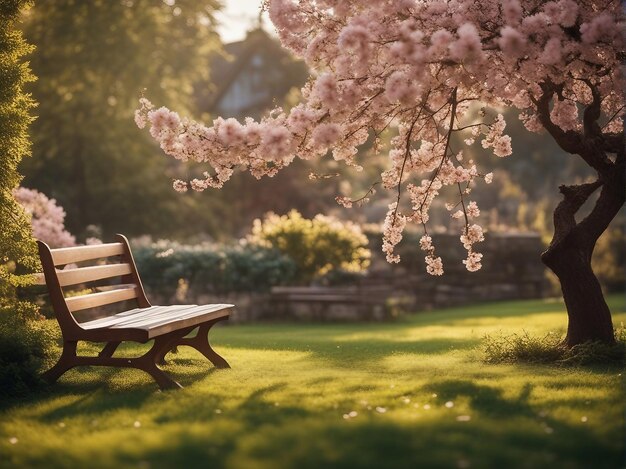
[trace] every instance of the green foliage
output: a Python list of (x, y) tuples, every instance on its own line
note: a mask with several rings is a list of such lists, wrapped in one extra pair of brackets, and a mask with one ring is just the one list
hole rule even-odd
[(28, 278), (18, 275), (21, 269), (37, 269), (38, 259), (28, 216), (12, 195), (21, 180), (18, 167), (23, 157), (30, 155), (30, 143), (28, 139), (28, 127), (33, 119), (30, 113), (35, 104), (31, 97), (23, 90), (26, 84), (34, 80), (24, 56), (32, 51), (32, 46), (26, 43), (21, 33), (15, 28), (20, 9), (29, 6), (30, 2), (19, 2), (15, 1), (3, 5), (0, 11), (0, 106), (0, 273), (0, 315), (14, 313), (33, 318), (37, 309), (17, 298), (16, 287), (28, 284)]
[(256, 219), (249, 239), (253, 244), (274, 248), (287, 255), (295, 262), (298, 268), (297, 278), (300, 282), (307, 283), (316, 278), (324, 275), (335, 269), (341, 269), (350, 272), (364, 272), (369, 265), (370, 252), (367, 248), (368, 240), (356, 224), (349, 222), (343, 222), (337, 219), (319, 214), (312, 219), (305, 219), (297, 210), (292, 210), (286, 215), (280, 216), (273, 213), (268, 214), (263, 221)]
[(562, 341), (560, 336), (551, 332), (542, 337), (534, 337), (524, 332), (520, 334), (504, 335), (489, 335), (484, 337), (483, 349), (485, 361), (489, 363), (554, 363), (562, 359), (565, 353), (565, 348), (561, 344)]
[(164, 295), (171, 297), (182, 279), (193, 293), (260, 292), (269, 290), (273, 286), (287, 283), (294, 277), (296, 266), (292, 260), (275, 250), (250, 245), (242, 246), (224, 246), (205, 244), (191, 246), (165, 241), (161, 241), (149, 245), (136, 247), (133, 252), (143, 283), (147, 288)]
[(33, 119), (30, 113), (35, 104), (31, 97), (23, 91), (26, 84), (34, 80), (24, 56), (32, 51), (32, 46), (26, 43), (21, 33), (15, 28), (20, 9), (30, 5), (27, 1), (5, 2), (0, 10), (0, 193), (0, 313), (12, 310), (16, 307), (15, 292), (14, 288), (24, 281), (15, 275), (17, 265), (33, 269), (37, 267), (36, 251), (28, 217), (22, 208), (13, 197), (13, 191), (22, 180), (17, 168), (23, 158), (29, 155), (30, 145), (28, 138), (28, 127)]
[[(144, 88), (156, 102), (193, 114), (195, 110), (194, 84), (209, 77), (208, 59), (219, 45), (219, 38), (212, 28), (214, 11), (218, 6), (217, 0), (179, 0), (175, 2), (144, 0), (60, 0), (51, 2), (38, 2), (24, 19), (25, 36), (38, 47), (30, 62), (38, 80), (31, 89), (39, 104), (38, 117), (32, 128), (34, 158), (24, 167), (25, 187), (34, 187), (57, 200), (67, 211), (67, 229), (83, 240), (87, 225), (101, 225), (105, 238), (117, 232), (133, 235), (149, 233), (166, 236), (174, 232), (188, 234), (212, 230), (218, 223), (213, 213), (214, 202), (209, 194), (189, 194), (183, 197), (172, 190), (171, 179), (183, 176), (186, 169), (165, 159), (149, 137), (134, 125), (133, 114)], [(193, 216), (194, 224), (187, 223)]]
[(25, 395), (34, 388), (42, 384), (39, 374), (43, 364), (47, 362), (54, 350), (56, 339), (55, 328), (53, 324), (46, 321), (26, 321), (18, 315), (1, 314), (0, 319), (0, 397)]
[(564, 346), (562, 336), (551, 332), (541, 337), (533, 336), (526, 332), (510, 335), (498, 334), (485, 336), (483, 343), (484, 360), (488, 363), (517, 363), (554, 364), (562, 366), (613, 365), (622, 367), (626, 365), (626, 330), (623, 325), (616, 332), (616, 344), (609, 344), (598, 342), (588, 342), (571, 347)]
[(316, 284), (327, 286), (353, 286), (363, 279), (368, 274), (364, 271), (356, 272), (339, 268), (337, 269), (332, 269), (322, 276), (315, 279)]
[(43, 321), (35, 321), (40, 315), (35, 304), (21, 298), (17, 291), (23, 287), (27, 287), (31, 282), (28, 276), (22, 275), (25, 271), (38, 269), (39, 264), (29, 218), (13, 196), (13, 191), (22, 180), (17, 168), (23, 158), (29, 155), (30, 147), (28, 128), (33, 119), (30, 113), (35, 104), (29, 95), (24, 92), (24, 86), (35, 79), (23, 57), (32, 51), (33, 47), (26, 43), (16, 26), (20, 10), (29, 6), (29, 1), (13, 1), (0, 3), (0, 396), (25, 394), (39, 383), (38, 372), (43, 360), (50, 354), (53, 340)]

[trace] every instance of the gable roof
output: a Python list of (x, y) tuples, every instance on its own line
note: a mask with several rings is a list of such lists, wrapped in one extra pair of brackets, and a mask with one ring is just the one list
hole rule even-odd
[[(257, 28), (247, 33), (247, 37), (243, 40), (223, 45), (223, 52), (214, 55), (210, 62), (210, 79), (213, 85), (211, 91), (203, 96), (199, 96), (198, 104), (201, 110), (207, 112), (215, 112), (220, 102), (245, 68), (248, 67), (253, 57), (258, 53), (265, 55), (274, 55), (291, 63), (297, 62), (299, 68), (298, 73), (288, 79), (293, 79), (291, 86), (301, 86), (304, 82), (304, 77), (307, 69), (303, 62), (294, 60), (289, 53), (283, 49), (278, 41), (261, 28)], [(279, 98), (283, 96), (275, 96)]]

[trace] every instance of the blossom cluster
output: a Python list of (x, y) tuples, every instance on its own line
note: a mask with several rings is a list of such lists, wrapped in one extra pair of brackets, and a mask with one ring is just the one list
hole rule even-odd
[[(146, 125), (165, 153), (179, 160), (202, 162), (208, 167), (202, 178), (173, 182), (176, 190), (220, 188), (238, 167), (248, 170), (256, 177), (272, 176), (297, 158), (308, 160), (328, 154), (358, 171), (357, 152), (372, 130), (378, 134), (391, 125), (399, 129), (388, 150), (389, 164), (379, 182), (395, 198), (383, 223), (383, 249), (390, 263), (400, 261), (393, 248), (401, 241), (404, 228), (411, 223), (427, 228), (430, 207), (446, 186), (458, 189), (458, 196), (447, 204), (458, 209), (450, 215), (464, 221), (460, 238), (469, 255), (463, 264), (472, 272), (480, 268), (482, 255), (473, 248), (485, 235), (474, 219), (480, 215), (476, 204), (466, 199), (478, 181), (491, 182), (493, 173), (482, 174), (472, 160), (464, 159), (461, 145), (472, 146), (476, 140), (500, 158), (512, 154), (511, 139), (505, 133), (505, 118), (492, 109), (514, 106), (528, 131), (541, 132), (546, 121), (566, 132), (583, 132), (578, 108), (589, 105), (599, 92), (604, 134), (616, 133), (621, 129), (624, 81), (619, 65), (624, 53), (623, 16), (618, 2), (560, 0), (545, 2), (534, 0), (503, 0), (499, 2), (390, 0), (363, 2), (337, 0), (266, 0), (265, 4), (283, 45), (305, 60), (316, 74), (302, 90), (303, 102), (287, 112), (277, 107), (259, 121), (216, 118), (209, 127), (164, 108), (156, 108), (143, 97), (135, 119), (140, 128)], [(428, 273), (442, 275), (442, 260), (435, 255), (431, 240), (426, 234), (423, 243)], [(548, 97), (548, 117), (540, 106), (547, 89), (552, 90)], [(354, 201), (344, 195), (336, 198), (341, 205), (351, 206)], [(490, 106), (487, 112), (475, 112), (480, 107)]]
[(34, 237), (46, 243), (52, 248), (70, 247), (76, 245), (76, 239), (64, 228), (64, 222), (66, 214), (63, 208), (57, 204), (55, 199), (48, 198), (46, 195), (36, 190), (23, 187), (18, 187), (14, 192), (14, 196), (18, 203), (23, 206), (26, 212), (30, 215), (33, 232)]

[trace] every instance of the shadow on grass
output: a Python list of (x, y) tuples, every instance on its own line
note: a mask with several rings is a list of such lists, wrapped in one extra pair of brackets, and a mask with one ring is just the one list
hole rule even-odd
[(532, 384), (528, 383), (523, 387), (518, 399), (507, 399), (503, 398), (501, 389), (480, 385), (468, 380), (444, 380), (424, 387), (426, 391), (436, 393), (438, 402), (443, 405), (446, 401), (454, 401), (460, 397), (464, 397), (468, 398), (472, 408), (484, 415), (496, 417), (519, 416), (529, 416), (536, 417), (528, 401), (533, 388)]
[[(55, 384), (44, 383), (29, 395), (6, 398), (0, 401), (0, 411), (4, 411), (16, 406), (25, 406), (46, 399), (70, 395), (83, 396), (68, 406), (59, 408), (47, 414), (51, 421), (78, 413), (87, 414), (96, 414), (109, 409), (139, 408), (144, 401), (160, 391), (158, 386), (149, 374), (139, 369), (97, 366), (77, 366), (64, 373)], [(218, 370), (205, 358), (194, 351), (198, 358), (179, 357), (175, 354), (168, 355), (167, 365), (160, 367), (172, 378), (184, 387), (188, 387), (214, 373)], [(127, 345), (127, 351), (134, 348), (137, 354), (142, 349), (149, 349), (150, 344)], [(176, 392), (176, 390), (168, 390), (167, 392)]]
[[(228, 418), (241, 425), (237, 431), (224, 439), (214, 434), (210, 427), (221, 425), (213, 419), (207, 422), (203, 430), (171, 435), (169, 449), (153, 449), (141, 456), (152, 467), (237, 467), (317, 469), (321, 467), (340, 468), (384, 468), (525, 467), (618, 468), (620, 456), (615, 446), (597, 435), (591, 434), (583, 426), (574, 426), (544, 419), (536, 421), (529, 418), (520, 426), (518, 419), (510, 425), (505, 418), (493, 418), (474, 408), (470, 422), (458, 422), (452, 412), (447, 419), (417, 421), (409, 423), (394, 422), (381, 415), (362, 416), (349, 420), (338, 419), (331, 421), (304, 413), (297, 415), (290, 414), (289, 410), (281, 409), (274, 418), (264, 413), (265, 419), (259, 419), (257, 405), (243, 406), (229, 412)], [(526, 405), (516, 400), (508, 403), (500, 402), (501, 410), (513, 410)], [(492, 395), (488, 390), (482, 389), (486, 396)]]
[[(47, 423), (82, 415), (94, 416), (100, 413), (141, 409), (156, 414), (149, 424), (131, 438), (141, 451), (128, 453), (122, 448), (114, 448), (116, 465), (161, 468), (178, 467), (316, 469), (321, 468), (412, 468), (499, 467), (522, 468), (555, 467), (607, 469), (619, 467), (621, 445), (602, 435), (619, 433), (616, 422), (607, 422), (606, 432), (591, 432), (587, 426), (569, 424), (533, 409), (530, 402), (534, 386), (528, 382), (515, 396), (505, 397), (502, 389), (468, 380), (442, 378), (419, 388), (419, 394), (436, 393), (436, 404), (430, 412), (404, 412), (402, 418), (396, 418), (393, 411), (382, 414), (362, 409), (356, 418), (343, 420), (342, 410), (312, 409), (300, 404), (297, 390), (289, 389), (288, 381), (279, 381), (253, 390), (232, 407), (223, 409), (224, 397), (201, 388), (193, 393), (169, 394), (146, 405), (150, 396), (154, 396), (154, 385), (132, 385), (132, 392), (120, 392), (114, 385), (119, 381), (118, 370), (108, 370), (103, 373), (81, 372), (69, 383), (61, 384), (55, 394), (84, 395), (70, 404), (41, 415), (39, 419)], [(471, 416), (470, 421), (458, 421), (456, 408), (443, 410), (443, 403), (449, 400), (468, 400), (468, 408), (462, 412)], [(93, 447), (67, 455), (77, 468), (86, 465)], [(272, 393), (283, 394), (279, 407), (274, 405)], [(108, 376), (107, 382), (94, 382), (91, 375)], [(309, 384), (322, 384), (333, 379), (322, 376)], [(33, 468), (46, 462), (32, 457)], [(115, 426), (108, 429), (107, 436), (122, 430)], [(198, 371), (184, 375), (188, 378), (205, 373)], [(350, 396), (349, 386), (341, 390)]]
[[(138, 370), (117, 370), (113, 369), (104, 371), (85, 370), (79, 379), (75, 374), (69, 382), (60, 380), (46, 397), (73, 395), (81, 397), (64, 406), (60, 406), (49, 412), (44, 414), (42, 420), (49, 421), (54, 421), (78, 415), (96, 416), (106, 411), (114, 410), (137, 409), (154, 396), (155, 392), (159, 392), (158, 387), (151, 377)], [(216, 370), (209, 370), (205, 372), (185, 373), (183, 380), (183, 375), (175, 373), (169, 373), (174, 379), (184, 385), (190, 385), (195, 381), (200, 380)], [(123, 383), (118, 382), (120, 378), (124, 379)]]

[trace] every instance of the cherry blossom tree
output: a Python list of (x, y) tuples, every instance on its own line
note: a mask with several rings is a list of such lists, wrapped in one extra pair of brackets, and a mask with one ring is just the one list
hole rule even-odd
[[(548, 132), (565, 152), (584, 160), (598, 175), (592, 182), (559, 187), (563, 199), (554, 212), (555, 234), (542, 260), (559, 277), (570, 320), (565, 343), (573, 345), (590, 340), (614, 341), (611, 315), (589, 261), (597, 239), (622, 207), (625, 199), (625, 154), (622, 128), (624, 79), (619, 66), (624, 57), (623, 18), (620, 3), (613, 0), (556, 1), (516, 0), (485, 2), (474, 0), (388, 0), (373, 2), (350, 0), (267, 0), (265, 5), (285, 47), (304, 58), (315, 74), (302, 90), (303, 102), (286, 113), (276, 108), (260, 121), (216, 118), (211, 127), (182, 117), (166, 108), (157, 109), (143, 97), (135, 117), (139, 128), (147, 125), (165, 153), (177, 159), (204, 163), (207, 169), (202, 178), (173, 182), (176, 190), (220, 188), (240, 166), (258, 178), (273, 175), (297, 158), (312, 159), (331, 153), (333, 158), (360, 171), (356, 150), (373, 134), (376, 138), (391, 125), (398, 130), (388, 150), (389, 167), (362, 197), (338, 197), (336, 201), (345, 206), (368, 201), (378, 184), (395, 195), (383, 224), (383, 249), (390, 263), (401, 260), (394, 250), (409, 222), (425, 230), (420, 242), (429, 274), (442, 275), (444, 266), (428, 233), (429, 210), (435, 197), (446, 197), (451, 216), (465, 221), (459, 237), (468, 254), (463, 262), (470, 271), (480, 270), (482, 254), (476, 248), (485, 235), (477, 219), (481, 212), (471, 197), (471, 189), (480, 182), (489, 183), (493, 177), (463, 155), (463, 147), (479, 142), (500, 158), (512, 153), (510, 137), (505, 134), (506, 121), (497, 110), (514, 107), (529, 132)], [(579, 221), (574, 217), (583, 204), (596, 193), (600, 193), (589, 215)], [(445, 187), (453, 188), (457, 196), (446, 196)]]

